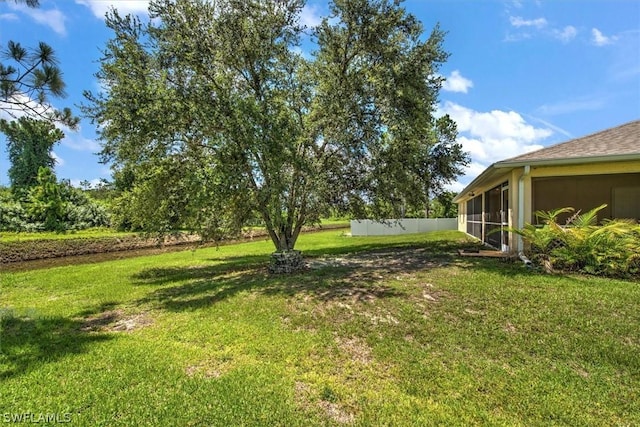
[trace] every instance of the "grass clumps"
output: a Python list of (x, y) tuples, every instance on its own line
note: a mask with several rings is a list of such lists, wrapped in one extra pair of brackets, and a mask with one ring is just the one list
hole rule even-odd
[(491, 259), (456, 257), (457, 249), (471, 246), (462, 233), (448, 232), (386, 237), (346, 237), (335, 231), (301, 235), (299, 248), (308, 254), (309, 270), (287, 276), (269, 275), (266, 266), (273, 247), (268, 240), (98, 263), (2, 274), (1, 301), (4, 310), (0, 320), (0, 414), (25, 412), (70, 414), (72, 425), (285, 425), (289, 426), (396, 425), (640, 425), (636, 402), (640, 401), (640, 342), (638, 338), (640, 288), (630, 281), (583, 276), (550, 276), (528, 270), (520, 264)]

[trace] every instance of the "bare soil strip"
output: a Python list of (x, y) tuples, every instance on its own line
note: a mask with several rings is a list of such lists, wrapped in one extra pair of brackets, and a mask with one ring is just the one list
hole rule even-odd
[[(116, 237), (67, 239), (61, 240), (39, 240), (33, 241), (0, 243), (0, 271), (20, 271), (70, 265), (92, 263), (171, 252), (251, 241), (255, 239), (269, 239), (265, 230), (253, 230), (243, 234), (241, 238), (217, 242), (202, 242), (195, 236), (185, 236), (169, 238), (162, 242), (157, 239), (134, 236), (127, 238)], [(304, 232), (313, 232), (334, 229), (344, 229), (349, 227), (340, 223), (315, 227), (308, 227)]]

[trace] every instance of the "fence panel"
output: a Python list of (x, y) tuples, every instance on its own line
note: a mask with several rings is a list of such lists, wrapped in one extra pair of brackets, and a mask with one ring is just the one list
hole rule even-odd
[(396, 235), (403, 234), (421, 233), (425, 232), (447, 230), (457, 230), (458, 227), (456, 218), (427, 218), (412, 219), (392, 219), (380, 221), (366, 220), (351, 220), (351, 235), (356, 236)]

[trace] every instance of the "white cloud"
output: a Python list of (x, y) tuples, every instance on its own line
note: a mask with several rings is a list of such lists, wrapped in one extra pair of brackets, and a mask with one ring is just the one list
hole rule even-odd
[(495, 110), (487, 112), (481, 112), (447, 101), (438, 110), (438, 114), (448, 114), (457, 124), (459, 135), (457, 140), (470, 155), (471, 163), (466, 169), (464, 175), (450, 188), (459, 190), (480, 174), (492, 163), (542, 148), (541, 142), (553, 134), (552, 130), (548, 128), (538, 128), (526, 122), (520, 114), (514, 111)]
[(88, 7), (97, 18), (103, 19), (105, 15), (112, 7), (117, 9), (122, 14), (139, 14), (141, 13), (146, 14), (148, 10), (149, 0), (76, 0), (76, 3)]
[(34, 101), (24, 94), (18, 94), (8, 99), (12, 102), (7, 102), (0, 100), (0, 119), (5, 119), (9, 121), (25, 116), (37, 119), (51, 111), (53, 107), (47, 104), (41, 104)]
[(300, 16), (300, 24), (310, 28), (314, 27), (318, 25), (322, 22), (322, 16), (321, 18), (319, 7), (316, 5), (312, 5), (306, 4), (301, 11)]
[(589, 97), (585, 98), (563, 101), (551, 104), (544, 104), (536, 109), (537, 112), (544, 115), (559, 115), (577, 112), (578, 111), (594, 111), (601, 110), (606, 105), (607, 101), (605, 98), (599, 97)]
[(100, 144), (96, 141), (92, 139), (87, 138), (83, 136), (77, 132), (68, 132), (62, 142), (63, 145), (73, 150), (80, 151), (89, 151), (95, 153), (99, 152), (101, 148)]
[(446, 91), (455, 92), (467, 93), (469, 88), (473, 87), (473, 82), (470, 80), (462, 76), (458, 70), (454, 70), (446, 80), (443, 85), (442, 89)]
[(522, 116), (516, 112), (510, 111), (494, 110), (490, 112), (479, 112), (451, 102), (446, 102), (441, 111), (450, 115), (453, 120), (457, 122), (459, 132), (467, 132), (472, 136), (480, 138), (484, 141), (494, 139), (505, 140), (511, 138), (523, 143), (528, 143), (546, 138), (553, 133), (547, 129), (536, 128), (526, 123)]
[(611, 44), (618, 39), (616, 36), (605, 36), (601, 31), (596, 28), (592, 28), (592, 42), (597, 46), (603, 46)]
[(519, 16), (510, 16), (509, 20), (510, 20), (511, 25), (517, 28), (524, 27), (534, 27), (540, 29), (547, 25), (547, 20), (544, 18), (539, 18), (528, 20), (526, 20)]
[(22, 12), (27, 15), (35, 21), (40, 24), (48, 26), (58, 34), (63, 36), (66, 35), (66, 31), (65, 22), (67, 18), (60, 10), (54, 9), (45, 10), (42, 8), (31, 8), (21, 4), (16, 4), (12, 2), (7, 3), (11, 9)]
[(65, 165), (65, 161), (58, 155), (54, 152), (51, 152), (51, 154), (55, 162), (55, 165), (58, 166), (63, 166)]
[(553, 29), (552, 33), (554, 37), (560, 40), (564, 43), (568, 43), (570, 41), (575, 38), (578, 32), (574, 26), (568, 25), (563, 30)]
[(15, 21), (19, 19), (17, 14), (12, 13), (3, 13), (5, 14), (0, 14), (0, 20), (11, 21)]
[[(0, 101), (0, 119), (11, 121), (15, 120), (21, 117), (27, 117), (40, 119), (50, 111), (53, 107), (47, 104), (40, 104), (32, 100), (25, 95), (20, 94), (13, 97), (17, 104), (12, 104)], [(100, 144), (96, 141), (92, 139), (86, 138), (80, 134), (80, 129), (74, 131), (64, 124), (58, 123), (55, 126), (64, 132), (65, 136), (61, 142), (65, 146), (73, 150), (80, 151), (87, 151), (95, 153), (99, 152), (101, 148)]]
[(543, 148), (542, 144), (530, 143), (517, 138), (469, 138), (461, 135), (458, 140), (462, 145), (465, 151), (467, 151), (472, 159), (480, 166), (480, 172), (490, 164), (528, 152)]
[(576, 37), (578, 33), (578, 29), (572, 25), (567, 25), (562, 29), (550, 27), (548, 21), (542, 17), (534, 19), (525, 19), (520, 16), (509, 16), (509, 20), (512, 27), (516, 28), (516, 34), (507, 34), (505, 41), (511, 42), (523, 40), (532, 38), (535, 35), (541, 35), (554, 38), (564, 43), (568, 43)]
[(444, 189), (451, 192), (456, 193), (460, 193), (466, 186), (466, 184), (464, 184), (460, 181), (457, 181), (450, 184), (448, 184), (444, 185)]

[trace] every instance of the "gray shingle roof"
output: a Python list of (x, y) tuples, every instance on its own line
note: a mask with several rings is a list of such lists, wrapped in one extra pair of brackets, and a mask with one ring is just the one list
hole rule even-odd
[(500, 175), (504, 175), (507, 170), (522, 166), (575, 164), (618, 161), (625, 160), (640, 160), (640, 119), (622, 125), (548, 147), (498, 162), (491, 165), (470, 183), (454, 198), (453, 202), (458, 202), (464, 199), (466, 194), (477, 186)]
[(512, 163), (555, 161), (573, 159), (632, 156), (640, 158), (640, 119), (625, 124), (561, 143), (535, 151), (498, 162), (499, 166), (506, 166)]

